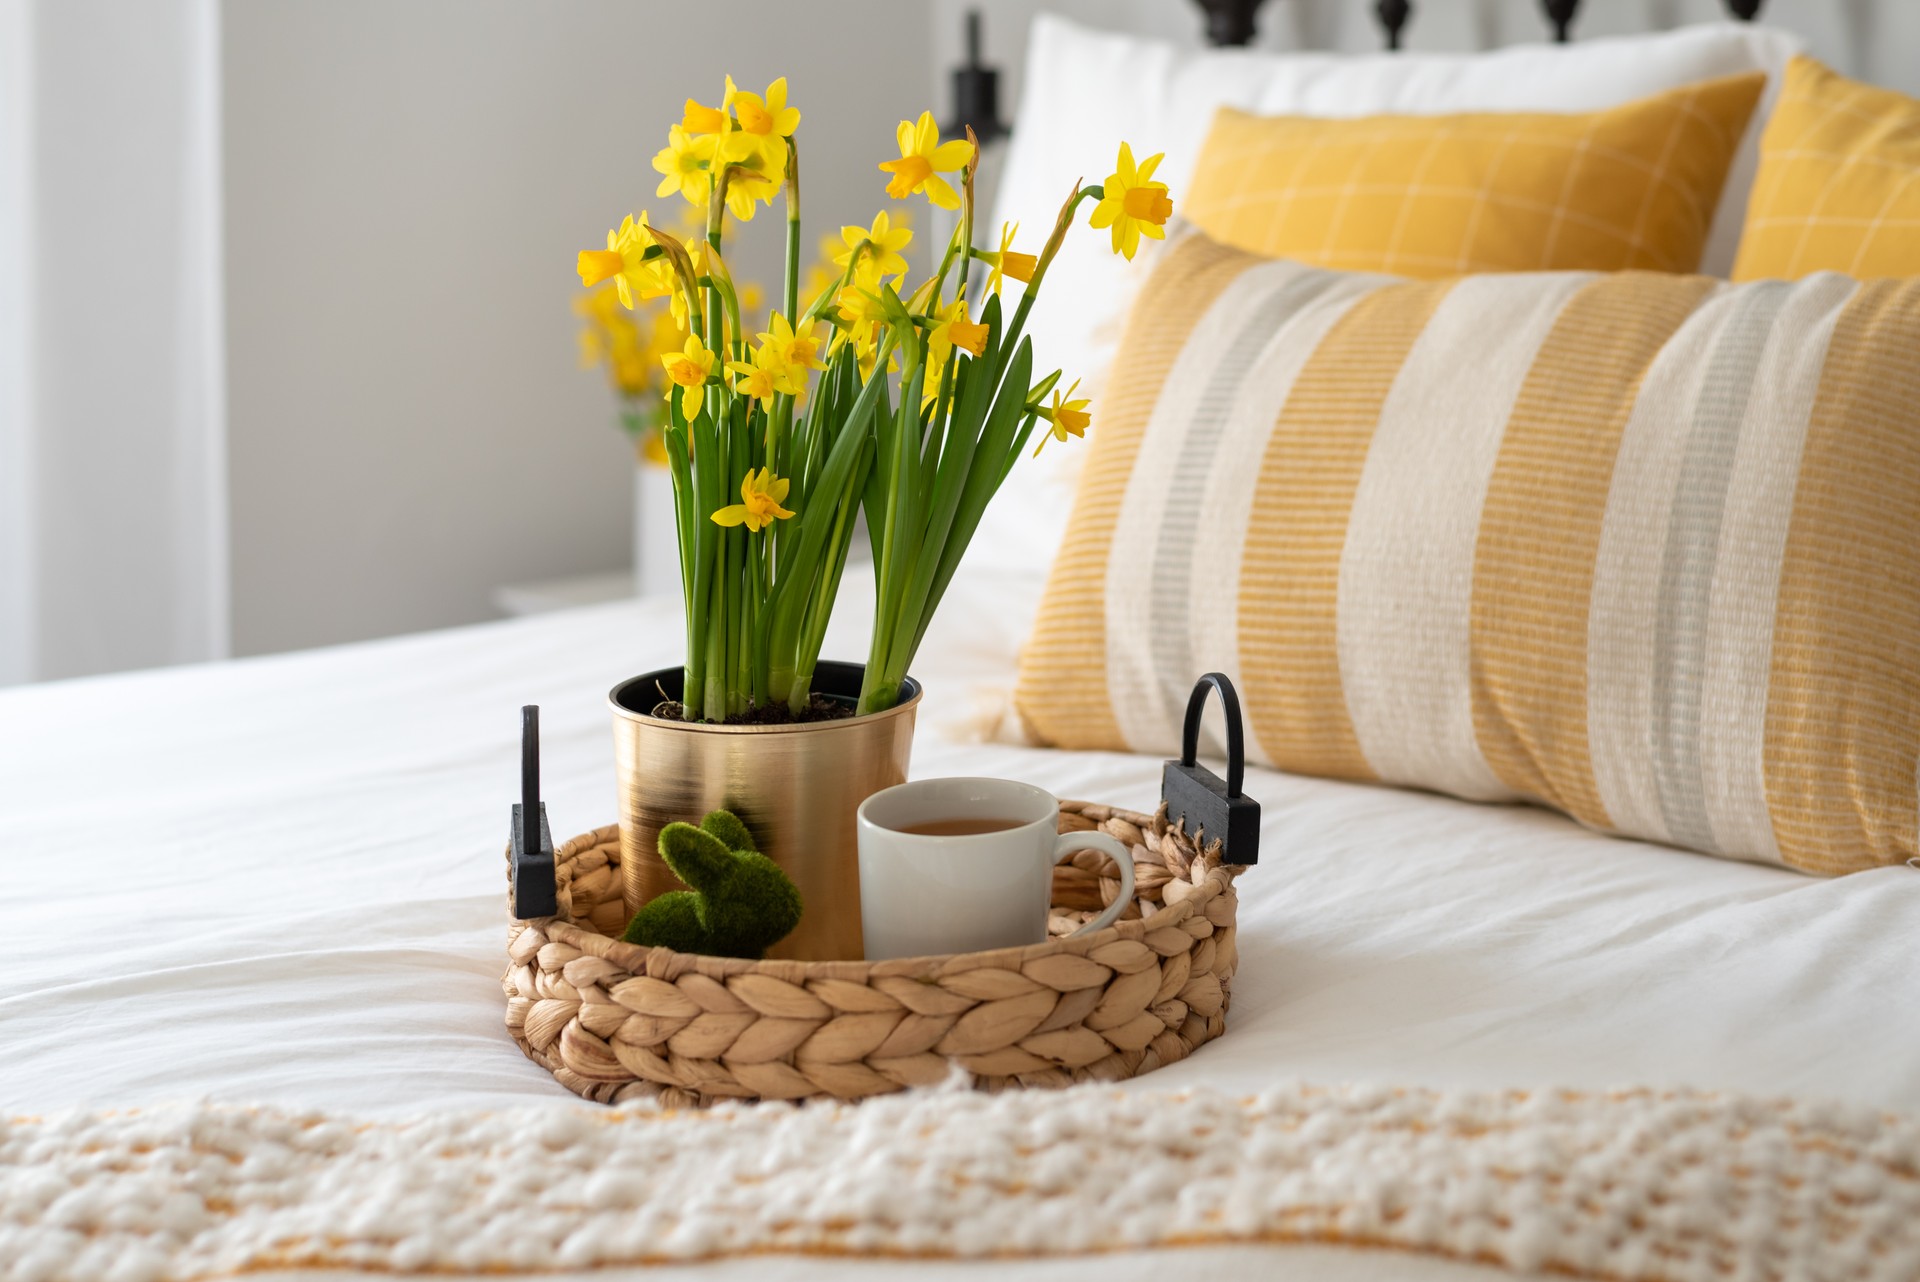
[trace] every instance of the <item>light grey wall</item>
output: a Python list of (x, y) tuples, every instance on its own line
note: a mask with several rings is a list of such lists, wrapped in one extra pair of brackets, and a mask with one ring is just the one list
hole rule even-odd
[[(929, 105), (927, 4), (863, 0), (519, 3), (512, 0), (228, 0), (223, 8), (234, 653), (252, 654), (492, 618), (488, 591), (501, 582), (622, 567), (630, 561), (631, 459), (600, 377), (577, 369), (573, 259), (627, 212), (664, 208), (649, 161), (689, 94), (715, 104), (727, 72), (754, 89), (785, 73), (800, 110), (808, 252), (821, 231), (868, 218), (881, 201), (895, 122)], [(778, 280), (778, 209), (754, 222), (732, 263), (738, 274)]]
[[(571, 258), (629, 209), (660, 208), (649, 159), (689, 93), (712, 103), (727, 70), (754, 87), (784, 71), (802, 110), (809, 251), (819, 232), (868, 216), (884, 199), (875, 161), (890, 153), (893, 122), (930, 105), (944, 118), (966, 8), (986, 11), (988, 57), (1003, 67), (1006, 112), (1017, 102), (1027, 21), (1043, 6), (1093, 24), (1198, 42), (1199, 14), (1186, 0), (747, 0), (691, 7), (682, 0), (572, 0), (534, 5), (508, 0), (225, 0), (223, 12), (233, 652), (257, 653), (491, 618), (490, 589), (504, 582), (619, 568), (629, 562), (632, 478), (603, 383), (576, 368)], [(1806, 34), (1815, 52), (1850, 73), (1920, 93), (1920, 4), (1910, 0), (1768, 0), (1766, 18)], [(1537, 0), (1418, 0), (1408, 43), (1415, 49), (1468, 49), (1540, 38)], [(1376, 48), (1371, 0), (1268, 0), (1259, 43), (1267, 48)], [(1720, 0), (1587, 0), (1579, 35), (1645, 30), (1718, 16)], [(777, 279), (776, 226), (757, 222), (735, 259), (742, 274)]]

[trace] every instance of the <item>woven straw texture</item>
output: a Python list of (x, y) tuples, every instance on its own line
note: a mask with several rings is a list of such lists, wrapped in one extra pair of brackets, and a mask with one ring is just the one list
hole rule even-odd
[[(875, 1260), (842, 1278), (1314, 1278), (1329, 1270), (1325, 1257), (1278, 1251), (1048, 1267), (1020, 1260), (1183, 1246), (1284, 1243), (1386, 1248), (1593, 1282), (1911, 1282), (1920, 1275), (1920, 1119), (1861, 1106), (1664, 1090), (1499, 1092), (1278, 1084), (1255, 1095), (1085, 1086), (1046, 1094), (912, 1091), (851, 1106), (586, 1109), (545, 1104), (500, 1110), (448, 1109), (382, 1119), (205, 1104), (20, 1118), (0, 1128), (0, 1278), (13, 1282), (196, 1282), (313, 1268), (469, 1278), (786, 1254)], [(1433, 1273), (1384, 1254), (1342, 1276), (1431, 1277)], [(744, 1277), (791, 1278), (794, 1267), (766, 1260)], [(981, 1261), (979, 1270), (928, 1272), (940, 1258)]]
[(961, 1068), (984, 1090), (1130, 1078), (1180, 1059), (1222, 1032), (1235, 963), (1236, 866), (1221, 864), (1218, 842), (1201, 849), (1161, 811), (1153, 816), (1063, 800), (1060, 831), (1103, 831), (1133, 850), (1137, 897), (1112, 927), (1078, 938), (1064, 938), (1114, 900), (1120, 883), (1111, 858), (1098, 851), (1080, 851), (1055, 869), (1049, 941), (1024, 948), (879, 962), (744, 961), (640, 948), (613, 937), (624, 925), (617, 826), (604, 827), (570, 840), (556, 852), (559, 915), (510, 925), (506, 1027), (526, 1054), (583, 1097), (608, 1104), (651, 1098), (676, 1106), (701, 1106), (723, 1099), (858, 1098), (941, 1082)]

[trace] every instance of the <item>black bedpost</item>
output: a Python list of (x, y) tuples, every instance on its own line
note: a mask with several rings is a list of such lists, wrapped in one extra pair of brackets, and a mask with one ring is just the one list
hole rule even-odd
[(1743, 21), (1752, 22), (1757, 16), (1759, 11), (1762, 6), (1763, 0), (1727, 0), (1727, 7), (1735, 17)]
[(1401, 47), (1401, 34), (1412, 13), (1412, 5), (1409, 0), (1378, 0), (1375, 6), (1375, 13), (1385, 32), (1387, 50), (1398, 51)]
[(1542, 6), (1553, 28), (1555, 42), (1566, 43), (1570, 40), (1570, 28), (1579, 7), (1579, 0), (1542, 0)]
[(1238, 47), (1250, 44), (1256, 33), (1255, 15), (1265, 0), (1195, 0), (1205, 15), (1206, 38), (1209, 44), (1218, 47)]

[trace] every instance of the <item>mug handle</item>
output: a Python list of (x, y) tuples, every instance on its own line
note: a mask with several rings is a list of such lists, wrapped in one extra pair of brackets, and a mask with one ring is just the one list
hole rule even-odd
[(1056, 840), (1053, 863), (1057, 864), (1066, 857), (1084, 849), (1099, 849), (1113, 857), (1120, 871), (1121, 887), (1119, 894), (1101, 915), (1072, 933), (1069, 938), (1104, 929), (1115, 921), (1135, 896), (1135, 872), (1131, 851), (1110, 835), (1093, 832), (1074, 832), (1059, 835)]

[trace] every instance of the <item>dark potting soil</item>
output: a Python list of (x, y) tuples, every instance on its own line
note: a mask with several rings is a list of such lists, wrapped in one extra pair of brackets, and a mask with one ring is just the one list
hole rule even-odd
[[(805, 723), (843, 719), (855, 716), (854, 706), (814, 693), (806, 710), (796, 716), (785, 702), (762, 706), (754, 706), (745, 713), (727, 717), (719, 724), (748, 725), (771, 725)], [(684, 704), (676, 700), (666, 700), (656, 705), (649, 714), (655, 718), (672, 721), (686, 721)]]

